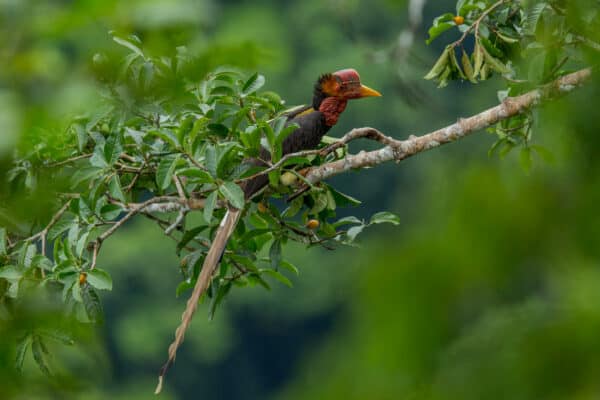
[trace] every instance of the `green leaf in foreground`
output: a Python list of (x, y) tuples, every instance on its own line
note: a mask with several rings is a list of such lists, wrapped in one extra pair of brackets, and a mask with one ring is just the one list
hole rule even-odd
[(393, 213), (384, 211), (385, 212), (379, 212), (373, 215), (370, 220), (369, 224), (390, 223), (394, 225), (399, 225), (400, 221), (399, 217)]
[(269, 269), (263, 269), (259, 271), (264, 274), (268, 275), (272, 277), (290, 288), (293, 287), (293, 283), (285, 276), (279, 272), (275, 270)]
[(259, 89), (263, 86), (265, 82), (265, 78), (264, 76), (257, 73), (256, 73), (250, 77), (245, 83), (242, 89), (242, 96), (246, 96), (258, 90)]
[(49, 353), (42, 339), (39, 335), (34, 335), (32, 342), (32, 351), (34, 359), (41, 371), (47, 376), (51, 376), (51, 374), (46, 361), (45, 356)]
[(242, 209), (245, 203), (244, 198), (244, 193), (238, 185), (233, 182), (224, 182), (219, 189), (220, 193), (229, 201), (231, 205), (238, 209)]
[(100, 290), (112, 290), (112, 279), (110, 275), (106, 271), (96, 268), (95, 269), (88, 271), (87, 280), (89, 284), (96, 288)]
[(162, 159), (159, 164), (157, 169), (156, 176), (156, 180), (158, 185), (161, 190), (165, 190), (171, 184), (174, 171), (179, 158), (176, 156), (167, 156)]
[(103, 314), (103, 310), (101, 302), (99, 297), (96, 291), (91, 287), (88, 286), (83, 289), (81, 294), (85, 309), (85, 310), (90, 321), (98, 324), (102, 324), (104, 320)]
[(28, 349), (31, 343), (31, 335), (27, 334), (24, 338), (20, 339), (17, 345), (15, 363), (15, 369), (19, 372), (21, 372), (23, 367), (25, 357)]

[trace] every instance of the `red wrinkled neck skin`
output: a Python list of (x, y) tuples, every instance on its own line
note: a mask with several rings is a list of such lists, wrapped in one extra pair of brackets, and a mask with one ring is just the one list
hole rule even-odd
[(345, 109), (347, 104), (347, 100), (342, 99), (334, 97), (326, 97), (321, 103), (319, 107), (319, 111), (323, 114), (325, 118), (325, 122), (327, 126), (332, 126), (336, 124), (340, 115)]

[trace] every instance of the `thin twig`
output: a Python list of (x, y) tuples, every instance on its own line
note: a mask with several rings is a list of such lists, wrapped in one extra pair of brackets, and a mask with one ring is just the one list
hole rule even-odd
[(177, 216), (177, 217), (173, 223), (165, 229), (165, 234), (169, 235), (179, 226), (181, 225), (184, 220), (187, 212), (185, 211), (180, 211)]
[(53, 163), (48, 164), (47, 167), (51, 168), (60, 166), (86, 158), (89, 158), (94, 154), (90, 153), (88, 154), (84, 154), (73, 157), (60, 161)]
[(177, 175), (173, 175), (173, 180), (177, 190), (179, 196), (182, 201), (186, 201), (187, 199), (186, 195), (180, 180), (178, 176)]
[(135, 174), (131, 181), (125, 189), (125, 192), (128, 193), (132, 190), (141, 175), (141, 171), (145, 168), (146, 164), (146, 161), (144, 160), (139, 168), (138, 172), (136, 173)]

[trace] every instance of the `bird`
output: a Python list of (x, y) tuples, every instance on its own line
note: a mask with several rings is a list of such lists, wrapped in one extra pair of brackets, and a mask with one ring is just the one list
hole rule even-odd
[[(377, 97), (382, 96), (379, 92), (362, 84), (358, 72), (354, 69), (349, 68), (330, 73), (322, 74), (314, 85), (313, 96), (311, 104), (297, 108), (287, 114), (286, 125), (296, 124), (297, 128), (285, 138), (282, 144), (282, 151), (283, 155), (317, 148), (325, 134), (334, 126), (345, 109), (348, 101), (368, 97)], [(201, 271), (182, 317), (182, 321), (175, 333), (175, 339), (169, 347), (169, 358), (160, 370), (159, 381), (155, 393), (159, 393), (162, 387), (163, 378), (170, 366), (174, 361), (177, 349), (183, 340), (185, 332), (190, 323), (201, 296), (209, 286), (213, 275), (219, 263), (228, 241), (238, 222), (243, 210), (229, 206), (217, 230), (209, 250), (204, 260)], [(246, 202), (268, 184), (268, 176), (260, 175), (242, 184)], [(270, 155), (264, 149), (260, 158), (264, 160), (270, 160)], [(254, 160), (250, 162), (260, 166), (268, 166), (264, 162)]]

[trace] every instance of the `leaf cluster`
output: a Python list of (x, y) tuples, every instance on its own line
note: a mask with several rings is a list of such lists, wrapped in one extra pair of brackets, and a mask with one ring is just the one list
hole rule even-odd
[[(204, 301), (208, 301), (210, 319), (233, 287), (258, 286), (270, 289), (272, 279), (291, 287), (290, 273), (296, 275), (299, 270), (284, 258), (283, 249), (289, 241), (328, 248), (352, 244), (365, 227), (381, 223), (399, 223), (395, 215), (385, 212), (375, 214), (367, 221), (354, 217), (336, 218), (337, 207), (356, 206), (361, 202), (324, 183), (311, 185), (304, 178), (306, 169), (344, 156), (345, 148), (329, 154), (314, 152), (283, 157), (282, 146), (284, 140), (297, 126), (288, 124), (283, 101), (276, 93), (262, 90), (266, 79), (258, 73), (249, 74), (233, 68), (221, 67), (200, 78), (189, 74), (193, 58), (184, 47), (178, 47), (171, 57), (145, 54), (141, 42), (134, 36), (123, 37), (113, 33), (113, 40), (128, 51), (118, 63), (98, 53), (93, 59), (103, 106), (74, 118), (63, 135), (57, 152), (56, 142), (40, 140), (29, 149), (16, 154), (8, 179), (15, 191), (33, 196), (41, 182), (65, 181), (50, 200), (52, 213), (41, 219), (2, 215), (4, 227), (0, 228), (0, 305), (19, 302), (26, 291), (51, 289), (60, 294), (65, 315), (85, 324), (103, 322), (99, 291), (113, 289), (109, 266), (102, 265), (101, 245), (134, 216), (143, 216), (152, 220), (173, 240), (181, 260), (179, 268), (182, 280), (176, 290), (178, 296), (193, 287), (218, 225), (228, 207), (243, 209), (243, 217), (230, 240)], [(36, 361), (46, 371), (42, 336), (29, 332), (24, 335), (19, 348), (17, 364), (21, 364), (27, 348), (31, 347)], [(244, 197), (243, 184), (259, 175), (268, 175), (269, 186), (251, 200)]]
[[(550, 0), (512, 1), (507, 0), (489, 1), (462, 0), (457, 2), (456, 14), (446, 13), (435, 18), (429, 32), (428, 44), (450, 29), (456, 28), (462, 33), (459, 39), (447, 45), (429, 72), (425, 75), (425, 79), (438, 81), (438, 87), (443, 87), (453, 80), (469, 81), (474, 84), (487, 79), (495, 74), (501, 77), (506, 87), (497, 93), (500, 101), (510, 96), (517, 96), (556, 79), (561, 76), (586, 65), (586, 52), (600, 50), (600, 45), (584, 35), (582, 27), (599, 20), (598, 9), (589, 9), (577, 4), (569, 5), (561, 1)], [(491, 132), (497, 135), (497, 140), (489, 151), (490, 156), (497, 152), (502, 156), (515, 147), (521, 147), (520, 160), (525, 170), (529, 170), (531, 163), (531, 154), (536, 153), (546, 160), (551, 159), (549, 152), (540, 146), (531, 145), (532, 129), (535, 121), (531, 112), (501, 122)]]

